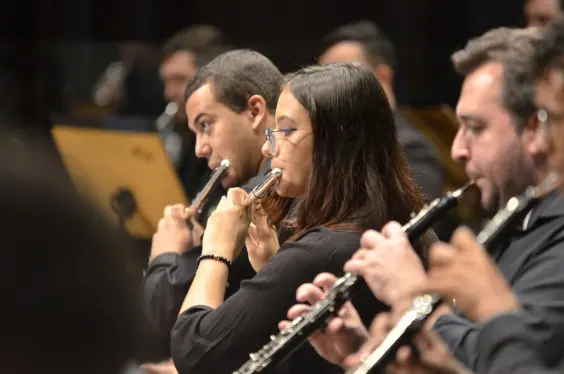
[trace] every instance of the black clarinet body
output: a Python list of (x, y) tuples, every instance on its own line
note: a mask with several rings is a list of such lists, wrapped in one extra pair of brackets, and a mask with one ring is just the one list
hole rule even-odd
[[(439, 294), (428, 294), (414, 298), (412, 306), (385, 337), (381, 344), (356, 367), (346, 372), (346, 374), (369, 374), (383, 372), (387, 364), (393, 360), (399, 348), (410, 343), (414, 335), (420, 330), (427, 319), (438, 307), (443, 302)], [(490, 249), (497, 247), (515, 228), (541, 199), (557, 187), (559, 180), (557, 176), (551, 175), (537, 187), (529, 187), (523, 195), (511, 198), (503, 209), (497, 212), (495, 216), (491, 219), (477, 237), (477, 240), (483, 248)]]
[[(270, 341), (257, 352), (250, 354), (250, 359), (233, 374), (249, 374), (262, 372), (269, 366), (278, 362), (301, 346), (313, 332), (327, 324), (329, 320), (335, 316), (345, 302), (355, 297), (366, 285), (363, 279), (347, 271), (342, 277), (338, 278), (336, 282), (326, 293), (323, 299), (313, 305), (309, 312), (295, 319), (289, 327), (270, 337)], [(470, 182), (461, 188), (433, 201), (425, 207), (406, 224), (402, 227), (410, 241), (413, 244), (442, 217), (449, 211), (458, 204), (459, 198), (474, 182)]]

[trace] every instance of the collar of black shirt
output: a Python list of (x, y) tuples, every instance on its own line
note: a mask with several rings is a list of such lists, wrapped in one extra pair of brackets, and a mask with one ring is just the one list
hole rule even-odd
[(546, 220), (547, 220), (564, 215), (564, 197), (559, 192), (555, 191), (542, 199), (536, 207), (532, 209), (531, 213), (526, 216), (522, 225), (520, 225), (518, 230), (522, 232), (528, 232)]

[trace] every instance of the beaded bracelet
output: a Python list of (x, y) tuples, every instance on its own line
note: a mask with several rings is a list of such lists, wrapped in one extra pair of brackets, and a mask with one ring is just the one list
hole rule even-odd
[(197, 265), (199, 265), (200, 261), (203, 260), (208, 259), (212, 259), (223, 263), (227, 266), (230, 271), (231, 269), (232, 262), (225, 258), (225, 257), (209, 254), (206, 255), (202, 255), (198, 257), (197, 261)]

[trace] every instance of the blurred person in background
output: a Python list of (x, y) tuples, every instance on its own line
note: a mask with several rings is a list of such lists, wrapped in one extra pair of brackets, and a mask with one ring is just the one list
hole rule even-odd
[(527, 27), (536, 27), (543, 26), (556, 19), (563, 14), (564, 8), (564, 0), (526, 0), (524, 8), (524, 12), (526, 20)]
[(164, 44), (162, 48), (162, 57), (159, 70), (160, 77), (164, 85), (164, 96), (167, 101), (176, 103), (179, 109), (176, 113), (176, 119), (178, 123), (186, 125), (186, 113), (183, 109), (185, 105), (184, 98), (184, 93), (189, 80), (194, 77), (198, 69), (206, 64), (219, 54), (227, 49), (227, 43), (221, 31), (215, 27), (210, 25), (194, 25), (186, 28), (171, 36)]
[(433, 144), (402, 115), (397, 109), (393, 86), (394, 76), (397, 63), (393, 45), (389, 38), (373, 23), (368, 21), (362, 21), (342, 26), (325, 36), (322, 41), (322, 51), (318, 60), (320, 64), (325, 64), (337, 62), (355, 62), (371, 69), (382, 84), (394, 113), (395, 121), (399, 140), (405, 151), (407, 160), (416, 184), (420, 187), (426, 200), (431, 200), (442, 195), (444, 182), (443, 169)]
[[(194, 198), (211, 176), (211, 171), (208, 167), (206, 159), (197, 157), (194, 152), (196, 138), (192, 132), (188, 130), (184, 96), (187, 84), (195, 75), (199, 68), (205, 65), (218, 55), (229, 49), (224, 36), (220, 30), (210, 25), (193, 25), (171, 36), (164, 44), (162, 48), (162, 57), (159, 69), (159, 74), (164, 86), (164, 96), (167, 102), (176, 105), (177, 110), (171, 122), (175, 132), (179, 134), (182, 140), (182, 146), (178, 156), (180, 158), (177, 163), (178, 172), (186, 192), (190, 199)], [(206, 207), (216, 205), (218, 197), (225, 193), (220, 189), (209, 201)]]
[(0, 335), (0, 372), (10, 374), (34, 374), (38, 373), (69, 374), (79, 372), (89, 374), (118, 374), (133, 355), (138, 319), (136, 315), (137, 277), (133, 275), (131, 243), (90, 201), (77, 193), (48, 147), (32, 134), (27, 136), (0, 128), (0, 158), (11, 161), (1, 163), (0, 205), (3, 213), (0, 217), (0, 230), (5, 246), (0, 264), (0, 281), (3, 306), (0, 312), (0, 318), (5, 322)]

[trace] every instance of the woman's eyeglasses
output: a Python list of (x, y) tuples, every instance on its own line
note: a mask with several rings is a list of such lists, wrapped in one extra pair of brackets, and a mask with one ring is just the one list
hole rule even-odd
[(271, 154), (275, 154), (276, 150), (276, 138), (275, 133), (280, 132), (285, 133), (283, 134), (288, 135), (297, 130), (299, 129), (294, 128), (290, 128), (280, 129), (276, 130), (271, 128), (267, 128), (265, 132), (266, 132), (266, 139), (269, 145)]

